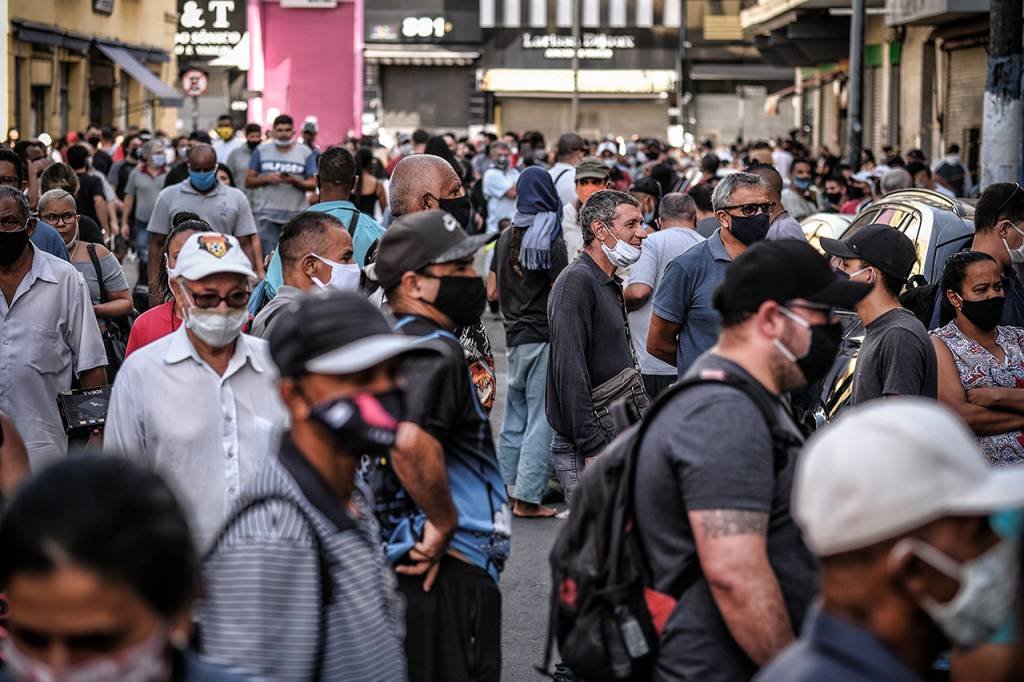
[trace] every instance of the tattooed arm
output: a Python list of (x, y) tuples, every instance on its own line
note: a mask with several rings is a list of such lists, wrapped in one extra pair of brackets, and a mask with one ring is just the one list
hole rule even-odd
[(768, 513), (728, 509), (689, 511), (688, 516), (694, 532), (700, 564), (716, 604), (734, 639), (758, 665), (764, 665), (785, 647), (794, 637), (777, 578), (769, 562), (766, 549)]

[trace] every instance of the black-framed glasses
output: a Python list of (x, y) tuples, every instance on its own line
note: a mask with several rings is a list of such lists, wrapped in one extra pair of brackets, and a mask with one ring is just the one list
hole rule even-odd
[(221, 302), (226, 302), (230, 308), (244, 308), (248, 303), (251, 293), (249, 290), (239, 290), (233, 291), (226, 296), (222, 296), (212, 293), (196, 293), (186, 287), (187, 292), (192, 302), (197, 308), (204, 309), (212, 309), (218, 307)]
[(720, 209), (727, 212), (733, 210), (738, 210), (746, 217), (753, 216), (762, 213), (768, 214), (774, 206), (776, 202), (769, 202), (765, 203), (751, 203), (736, 205), (725, 206)]
[(1019, 192), (1024, 191), (1024, 187), (1022, 189), (1019, 183), (1015, 183), (1015, 188), (1011, 193), (1001, 204), (998, 209), (996, 213), (996, 221), (1002, 215), (1003, 211), (1010, 203), (1017, 194)]
[(71, 223), (77, 215), (75, 212), (66, 212), (59, 214), (53, 214), (41, 215), (39, 216), (42, 221), (50, 225), (55, 225), (60, 224)]

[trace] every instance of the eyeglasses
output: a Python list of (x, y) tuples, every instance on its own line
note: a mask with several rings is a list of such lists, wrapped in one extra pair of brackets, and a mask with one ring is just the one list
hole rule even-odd
[(15, 176), (0, 176), (0, 185), (9, 186), (19, 187), (21, 183), (19, 177)]
[(746, 204), (725, 206), (718, 210), (726, 211), (739, 210), (744, 216), (748, 217), (763, 213), (768, 214), (776, 202), (769, 202), (767, 203), (750, 203)]
[(53, 214), (41, 215), (40, 218), (46, 223), (50, 225), (54, 225), (67, 223), (71, 223), (75, 218), (77, 214), (73, 212), (67, 212), (60, 214)]
[(996, 213), (996, 219), (998, 220), (1001, 215), (1002, 215), (1003, 211), (1010, 203), (1017, 194), (1019, 192), (1024, 191), (1021, 187), (1019, 183), (1015, 183), (1015, 188), (1011, 193), (1002, 203)]
[(212, 309), (218, 307), (221, 302), (226, 302), (230, 308), (244, 308), (248, 303), (251, 292), (247, 290), (243, 291), (234, 291), (225, 296), (221, 296), (211, 293), (196, 293), (186, 287), (186, 290), (191, 301), (197, 308), (204, 309)]

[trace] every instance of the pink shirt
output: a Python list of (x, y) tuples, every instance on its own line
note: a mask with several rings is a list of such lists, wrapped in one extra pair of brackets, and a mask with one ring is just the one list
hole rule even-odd
[(150, 309), (140, 315), (132, 326), (125, 353), (126, 357), (140, 348), (171, 333), (179, 328), (182, 322), (174, 312), (174, 301), (172, 300)]

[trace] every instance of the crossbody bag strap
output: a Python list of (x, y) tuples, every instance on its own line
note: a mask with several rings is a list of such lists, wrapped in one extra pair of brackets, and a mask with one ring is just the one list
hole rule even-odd
[(352, 215), (349, 221), (347, 229), (350, 236), (354, 239), (356, 230), (360, 216), (360, 212), (357, 208), (353, 207), (352, 211)]
[(105, 303), (108, 302), (108, 293), (104, 283), (104, 279), (100, 262), (95, 250), (95, 244), (87, 243), (86, 245), (89, 256), (96, 273), (100, 294), (101, 303)]

